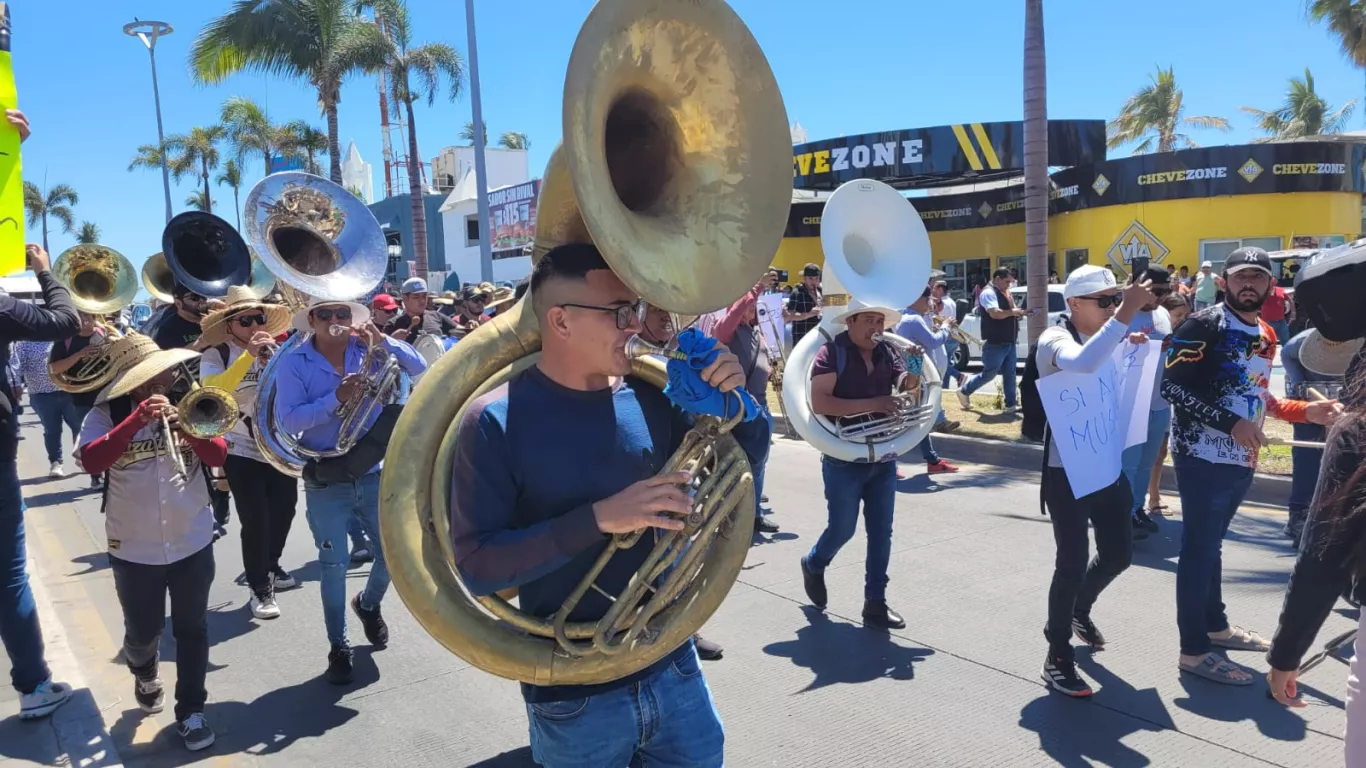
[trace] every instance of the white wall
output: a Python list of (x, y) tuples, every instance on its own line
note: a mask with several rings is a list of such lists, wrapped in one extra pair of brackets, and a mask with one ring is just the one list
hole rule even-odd
[[(530, 179), (528, 172), (529, 164), (526, 150), (514, 150), (485, 147), (486, 169), (488, 176), (486, 187), (490, 190), (521, 183)], [(450, 184), (458, 184), (467, 172), (473, 172), (475, 167), (473, 146), (455, 146), (443, 149), (432, 161), (432, 183), (443, 191), (450, 191), (451, 186), (439, 186), (446, 183), (442, 175), (450, 175)]]
[[(466, 220), (470, 217), (477, 218), (477, 205), (473, 199), (456, 202), (442, 212), (444, 226), (445, 250), (448, 271), (455, 271), (463, 283), (476, 283), (481, 281), (481, 257), (478, 243), (469, 243), (466, 238), (467, 231)], [(531, 257), (522, 256), (513, 258), (493, 260), (493, 282), (508, 281), (515, 282), (529, 275), (531, 270)]]

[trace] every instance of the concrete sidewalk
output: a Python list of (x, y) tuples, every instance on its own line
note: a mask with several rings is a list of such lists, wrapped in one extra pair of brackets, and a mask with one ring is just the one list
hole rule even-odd
[[(822, 613), (805, 605), (797, 562), (825, 526), (818, 454), (803, 443), (779, 438), (772, 451), (767, 490), (781, 532), (756, 544), (736, 586), (703, 633), (726, 646), (725, 658), (705, 668), (727, 729), (727, 763), (736, 766), (1312, 766), (1340, 765), (1346, 667), (1328, 661), (1302, 680), (1309, 708), (1290, 713), (1267, 699), (1263, 684), (1233, 690), (1178, 675), (1173, 572), (1181, 530), (1180, 519), (1165, 521), (1161, 534), (1137, 545), (1134, 564), (1103, 596), (1094, 616), (1111, 642), (1104, 654), (1080, 654), (1083, 672), (1101, 688), (1092, 701), (1074, 701), (1046, 691), (1038, 679), (1046, 648), (1041, 634), (1054, 551), (1049, 519), (1038, 514), (1036, 476), (1019, 470), (976, 465), (957, 475), (928, 477), (912, 463), (899, 487), (889, 600), (909, 620), (907, 629), (887, 634), (859, 627), (865, 542), (860, 532), (829, 570), (830, 608)], [(283, 618), (261, 623), (247, 613), (234, 518), (229, 538), (216, 544), (218, 575), (210, 599), (210, 719), (220, 739), (208, 752), (189, 756), (173, 733), (170, 712), (144, 717), (132, 703), (132, 679), (117, 660), (122, 621), (103, 551), (103, 523), (84, 477), (47, 482), (39, 431), (27, 423), (21, 450), (34, 576), (57, 618), (44, 618), (55, 666), (84, 693), (48, 725), (0, 721), (0, 765), (110, 764), (113, 746), (129, 766), (183, 765), (530, 766), (524, 707), (515, 684), (491, 677), (442, 649), (416, 624), (393, 592), (383, 605), (393, 633), (389, 649), (371, 654), (353, 621), (350, 633), (358, 644), (356, 684), (339, 689), (322, 681), (326, 655), (315, 559), (301, 507), (284, 559), (303, 587), (280, 595)], [(1269, 635), (1274, 629), (1292, 553), (1279, 532), (1283, 517), (1251, 508), (1236, 519), (1225, 547), (1225, 596), (1233, 621)], [(167, 631), (163, 677), (172, 684), (175, 649)], [(1353, 619), (1334, 614), (1320, 639), (1352, 626)], [(1234, 659), (1265, 671), (1260, 655), (1244, 653)], [(347, 592), (358, 590), (364, 569), (353, 569)]]

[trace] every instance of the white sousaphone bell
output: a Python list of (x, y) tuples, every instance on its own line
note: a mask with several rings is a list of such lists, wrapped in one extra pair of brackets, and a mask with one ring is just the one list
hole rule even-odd
[[(788, 358), (782, 392), (784, 411), (793, 427), (809, 443), (828, 456), (850, 462), (875, 462), (903, 454), (918, 444), (932, 430), (941, 406), (941, 374), (926, 355), (922, 359), (920, 388), (904, 400), (902, 412), (854, 425), (843, 425), (812, 412), (810, 397), (811, 368), (819, 349), (844, 329), (834, 319), (853, 306), (884, 307), (899, 311), (921, 295), (931, 275), (931, 251), (927, 230), (911, 202), (885, 183), (872, 180), (854, 180), (841, 185), (825, 203), (821, 221), (821, 243), (825, 258), (823, 311), (820, 324), (801, 339)], [(886, 332), (881, 338), (901, 350), (910, 342)]]

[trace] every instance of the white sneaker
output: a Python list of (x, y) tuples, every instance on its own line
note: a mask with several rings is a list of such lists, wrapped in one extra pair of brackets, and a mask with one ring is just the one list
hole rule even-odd
[(252, 613), (257, 619), (267, 620), (278, 618), (281, 614), (279, 607), (273, 594), (259, 595), (253, 594), (249, 602), (249, 606)]
[(69, 686), (49, 680), (42, 683), (31, 693), (20, 695), (20, 718), (25, 720), (41, 718), (49, 715), (59, 707), (70, 699), (72, 692)]
[(52, 462), (50, 465), (49, 475), (47, 476), (54, 478), (60, 478), (66, 476), (61, 462)]
[(961, 406), (965, 410), (971, 410), (972, 406), (969, 395), (965, 394), (961, 389), (955, 393)]

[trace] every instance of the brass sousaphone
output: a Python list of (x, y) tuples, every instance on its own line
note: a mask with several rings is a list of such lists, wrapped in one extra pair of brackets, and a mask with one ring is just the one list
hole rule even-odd
[[(655, 306), (684, 315), (726, 307), (764, 273), (783, 236), (791, 197), (791, 164), (786, 113), (771, 69), (749, 30), (722, 0), (601, 0), (590, 13), (573, 47), (563, 97), (563, 144), (552, 156), (541, 183), (534, 261), (559, 243), (593, 241), (622, 280)], [(381, 486), (381, 539), (395, 588), (421, 625), (445, 647), (486, 672), (537, 685), (590, 684), (618, 679), (657, 661), (686, 641), (717, 608), (738, 575), (751, 543), (754, 490), (745, 456), (717, 419), (702, 417), (663, 471), (692, 470), (699, 504), (681, 532), (662, 532), (649, 558), (601, 622), (569, 623), (565, 617), (594, 584), (581, 582), (554, 618), (526, 615), (499, 596), (470, 597), (454, 565), (449, 520), (450, 488), (459, 417), (470, 400), (535, 363), (542, 344), (529, 295), (472, 332), (431, 367), (415, 390), (393, 434)], [(658, 387), (667, 382), (663, 365), (647, 357), (634, 360), (635, 375)], [(600, 568), (616, 549), (633, 547), (640, 532), (612, 538), (597, 562)]]
[(137, 274), (130, 261), (114, 249), (98, 244), (79, 244), (61, 253), (52, 266), (53, 278), (70, 292), (73, 304), (79, 311), (97, 317), (96, 332), (89, 343), (95, 350), (90, 356), (61, 373), (55, 373), (49, 363), (49, 378), (57, 388), (70, 393), (85, 393), (103, 388), (118, 373), (110, 353), (110, 341), (121, 336), (114, 326), (103, 322), (103, 316), (120, 312), (131, 303), (137, 291)]

